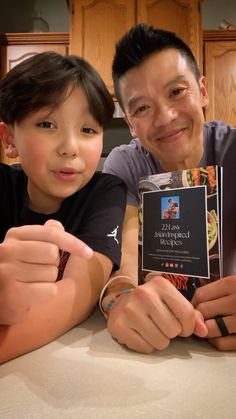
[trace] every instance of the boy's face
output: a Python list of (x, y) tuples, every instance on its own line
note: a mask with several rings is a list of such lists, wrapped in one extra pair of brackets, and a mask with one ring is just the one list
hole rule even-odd
[(17, 150), (23, 168), (28, 177), (28, 190), (30, 201), (30, 206), (33, 210), (44, 213), (51, 213), (56, 211), (60, 206), (63, 200), (82, 188), (88, 182), (95, 172), (102, 151), (103, 129), (90, 113), (87, 100), (82, 88), (76, 87), (63, 103), (56, 110), (44, 109), (32, 114), (21, 122), (9, 128), (11, 132), (11, 138)]
[(202, 109), (208, 103), (208, 99), (205, 87), (205, 81), (203, 77), (197, 82), (185, 58), (176, 49), (168, 49), (150, 56), (139, 66), (128, 71), (120, 80), (120, 92), (125, 111), (125, 118), (129, 125), (132, 135), (138, 137), (145, 148), (154, 154), (159, 160), (163, 169), (168, 170), (176, 170), (194, 166), (199, 163), (203, 153), (203, 125), (204, 121)]

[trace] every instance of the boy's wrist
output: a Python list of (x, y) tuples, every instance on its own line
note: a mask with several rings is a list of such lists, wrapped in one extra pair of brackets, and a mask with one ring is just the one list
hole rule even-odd
[(105, 309), (107, 304), (114, 298), (123, 294), (128, 293), (127, 290), (131, 290), (137, 286), (137, 285), (136, 281), (129, 277), (124, 275), (117, 275), (119, 276), (112, 277), (106, 284), (101, 292), (99, 300), (99, 307), (104, 316), (107, 318), (107, 314)]
[(127, 295), (131, 293), (134, 289), (132, 286), (131, 288), (127, 288), (117, 293), (108, 294), (103, 300), (102, 302), (102, 306), (104, 311), (104, 316), (108, 319), (110, 313), (119, 298), (125, 295)]

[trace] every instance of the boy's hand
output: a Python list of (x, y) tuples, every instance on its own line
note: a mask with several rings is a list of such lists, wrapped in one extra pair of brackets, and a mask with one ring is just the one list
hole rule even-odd
[(7, 233), (4, 240), (0, 245), (0, 324), (10, 324), (21, 320), (30, 308), (32, 304), (39, 303), (55, 295), (57, 288), (55, 283), (58, 273), (58, 267), (60, 259), (60, 249), (84, 258), (90, 258), (94, 252), (84, 243), (65, 231), (60, 222), (53, 220), (48, 220), (44, 226), (39, 225), (25, 226), (10, 229)]
[[(168, 347), (171, 340), (177, 336), (189, 336), (194, 333), (200, 337), (205, 337), (207, 333), (207, 329), (200, 313), (194, 309), (191, 303), (168, 281), (162, 277), (155, 276), (146, 283), (136, 288), (127, 295), (122, 295), (117, 301), (111, 311), (108, 320), (108, 328), (111, 334), (119, 343), (124, 344), (131, 349), (140, 352), (149, 353), (157, 349), (162, 350)], [(107, 296), (105, 302), (107, 304), (110, 296)]]

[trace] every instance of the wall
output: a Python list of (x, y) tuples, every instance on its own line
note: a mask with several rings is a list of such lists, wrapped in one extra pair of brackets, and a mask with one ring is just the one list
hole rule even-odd
[(224, 19), (228, 21), (236, 27), (236, 0), (204, 0), (202, 4), (202, 17), (203, 29), (218, 29), (220, 22)]
[(31, 32), (32, 18), (35, 14), (39, 15), (41, 12), (41, 17), (47, 21), (49, 25), (49, 31), (54, 32), (65, 32), (69, 31), (69, 15), (66, 0), (0, 0), (0, 32)]

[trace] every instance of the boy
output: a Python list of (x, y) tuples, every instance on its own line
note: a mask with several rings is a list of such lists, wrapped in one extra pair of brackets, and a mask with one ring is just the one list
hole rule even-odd
[[(6, 155), (11, 158), (20, 157), (21, 167), (0, 164), (1, 205), (0, 210), (1, 221), (0, 236), (0, 301), (6, 305), (1, 306), (0, 347), (0, 363), (46, 344), (87, 318), (96, 304), (101, 289), (107, 280), (112, 270), (119, 267), (122, 223), (126, 197), (126, 187), (116, 176), (95, 173), (102, 150), (103, 127), (111, 119), (114, 108), (113, 102), (101, 78), (87, 62), (75, 56), (64, 57), (54, 52), (46, 52), (34, 56), (24, 61), (10, 71), (0, 83), (0, 135)], [(111, 233), (116, 228), (116, 241)]]

